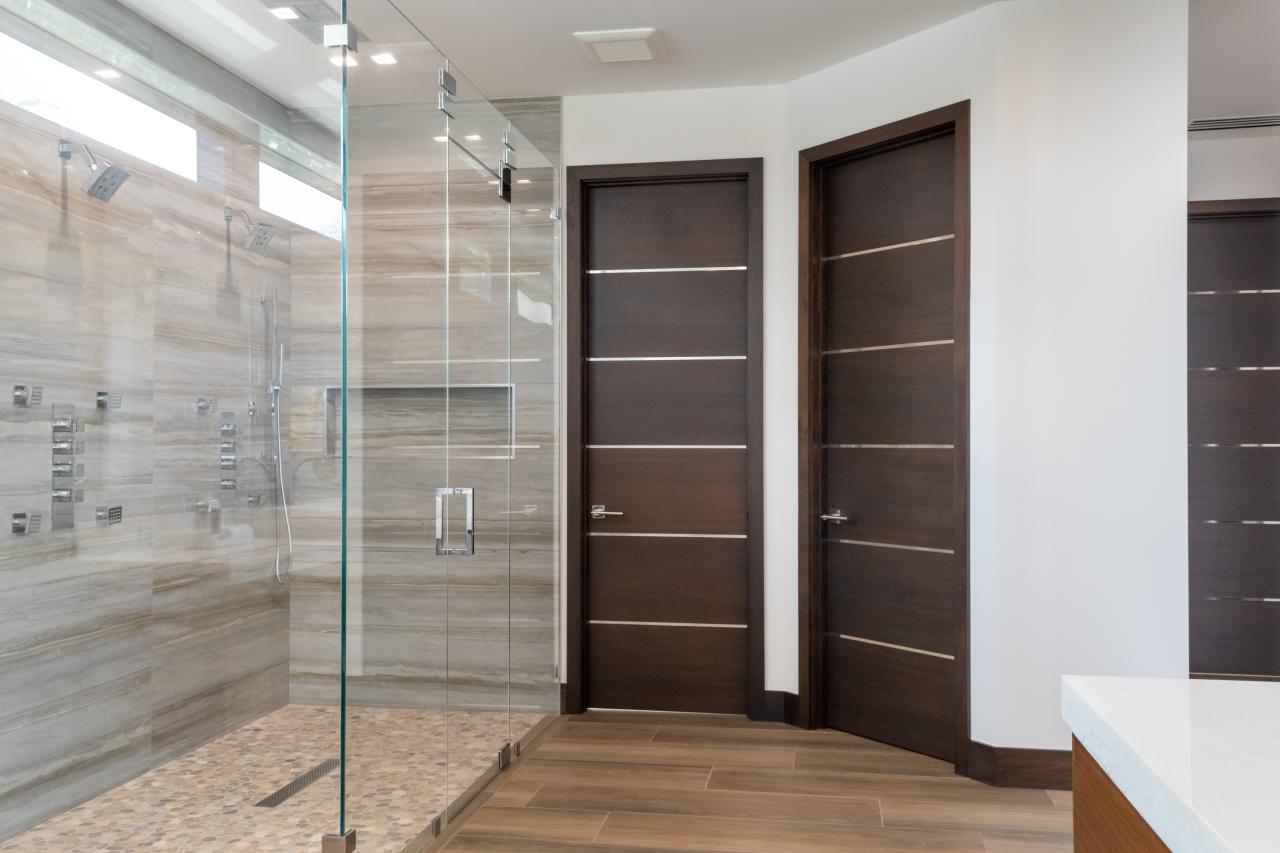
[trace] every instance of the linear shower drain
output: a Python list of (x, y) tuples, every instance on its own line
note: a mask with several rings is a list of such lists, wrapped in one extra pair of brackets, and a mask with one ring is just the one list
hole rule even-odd
[(335, 759), (327, 759), (316, 766), (302, 774), (265, 798), (255, 804), (255, 806), (273, 808), (281, 804), (339, 767), (339, 761)]

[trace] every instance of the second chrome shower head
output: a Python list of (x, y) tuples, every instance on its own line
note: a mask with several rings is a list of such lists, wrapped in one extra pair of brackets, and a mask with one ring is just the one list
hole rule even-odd
[(255, 223), (244, 209), (224, 207), (224, 218), (229, 224), (238, 214), (246, 224), (248, 231), (242, 244), (244, 249), (252, 253), (261, 255), (265, 253), (276, 232), (275, 226), (265, 223)]

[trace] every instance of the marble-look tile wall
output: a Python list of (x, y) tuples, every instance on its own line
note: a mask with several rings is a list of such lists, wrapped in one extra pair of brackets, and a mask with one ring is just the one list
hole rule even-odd
[[(556, 141), (555, 150), (538, 154), (524, 141), (512, 205), (501, 202), (488, 176), (470, 167), (451, 145), (423, 142), (445, 134), (443, 118), (430, 106), (354, 107), (351, 112), (349, 404), (348, 695), (356, 704), (443, 708), (447, 696), (452, 707), (506, 707), (553, 712), (559, 707), (556, 662), (556, 353), (558, 228), (550, 216), (556, 197), (560, 102), (541, 99), (518, 104), (522, 120)], [(323, 389), (336, 386), (333, 281), (330, 263), (300, 259), (306, 248), (294, 241), (295, 371), (292, 453), (317, 459), (296, 483), (300, 558), (291, 591), (291, 701), (324, 704), (336, 701), (340, 566), (336, 563), (336, 462), (324, 455)], [(447, 485), (475, 488), (476, 554), (464, 557), (437, 557), (434, 547), (434, 489)], [(487, 106), (466, 125), (479, 136), (477, 151), (495, 152), (508, 119)]]
[[(80, 192), (86, 169), (81, 159), (59, 160), (57, 140), (73, 134), (13, 106), (0, 107), (0, 493), (0, 840), (286, 703), (288, 696), (288, 592), (271, 575), (276, 542), (274, 476), (260, 455), (270, 447), (266, 300), (278, 295), (283, 339), (289, 334), (290, 235), (284, 224), (264, 256), (244, 252), (240, 222), (233, 222), (229, 245), (223, 205), (247, 208), (257, 219), (257, 147), (209, 124), (200, 125), (200, 180), (194, 183), (100, 146), (97, 154), (128, 169), (132, 176), (108, 204)], [(52, 416), (75, 407), (76, 488), (84, 501), (72, 503), (73, 529), (52, 530)], [(222, 412), (237, 425), (234, 469), (219, 469)], [(15, 384), (42, 388), (40, 405), (17, 406), (10, 395)], [(39, 532), (10, 533), (13, 514), (41, 515)], [(98, 522), (98, 506), (121, 507), (120, 523)], [(120, 396), (99, 409), (98, 392)], [(237, 489), (219, 488), (222, 477), (235, 477)], [(200, 399), (217, 401), (205, 412)]]

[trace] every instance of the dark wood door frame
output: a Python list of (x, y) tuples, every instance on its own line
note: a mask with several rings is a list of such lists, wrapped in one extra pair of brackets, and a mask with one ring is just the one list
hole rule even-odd
[(585, 250), (583, 235), (586, 192), (590, 187), (738, 178), (747, 182), (748, 214), (748, 395), (747, 399), (748, 531), (748, 709), (752, 719), (781, 719), (783, 694), (764, 691), (763, 440), (763, 159), (756, 158), (568, 167), (566, 185), (566, 238), (567, 252), (565, 296), (567, 425), (566, 432), (566, 674), (562, 705), (563, 713), (580, 713), (586, 709), (585, 634), (586, 592), (583, 559), (585, 492), (585, 409), (583, 397), (584, 270)]
[(798, 388), (799, 414), (799, 697), (789, 721), (812, 728), (824, 726), (824, 627), (821, 549), (822, 537), (817, 499), (822, 480), (822, 358), (816, 355), (821, 346), (823, 323), (821, 259), (822, 221), (822, 177), (824, 167), (857, 156), (862, 156), (953, 130), (955, 135), (954, 349), (955, 413), (955, 470), (956, 554), (961, 570), (955, 598), (958, 618), (956, 695), (955, 701), (957, 773), (967, 772), (969, 745), (969, 614), (968, 515), (969, 373), (970, 159), (969, 102), (965, 101), (799, 152), (799, 365)]

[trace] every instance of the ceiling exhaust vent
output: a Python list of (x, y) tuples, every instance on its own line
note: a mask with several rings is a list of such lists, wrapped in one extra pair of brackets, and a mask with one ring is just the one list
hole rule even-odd
[(604, 63), (646, 61), (665, 58), (667, 54), (659, 33), (653, 28), (633, 28), (628, 29), (578, 32), (573, 33), (585, 56), (593, 63)]
[(1238, 129), (1273, 127), (1280, 126), (1280, 116), (1274, 115), (1263, 115), (1259, 116), (1230, 117), (1192, 120), (1189, 125), (1189, 131), (1227, 130)]

